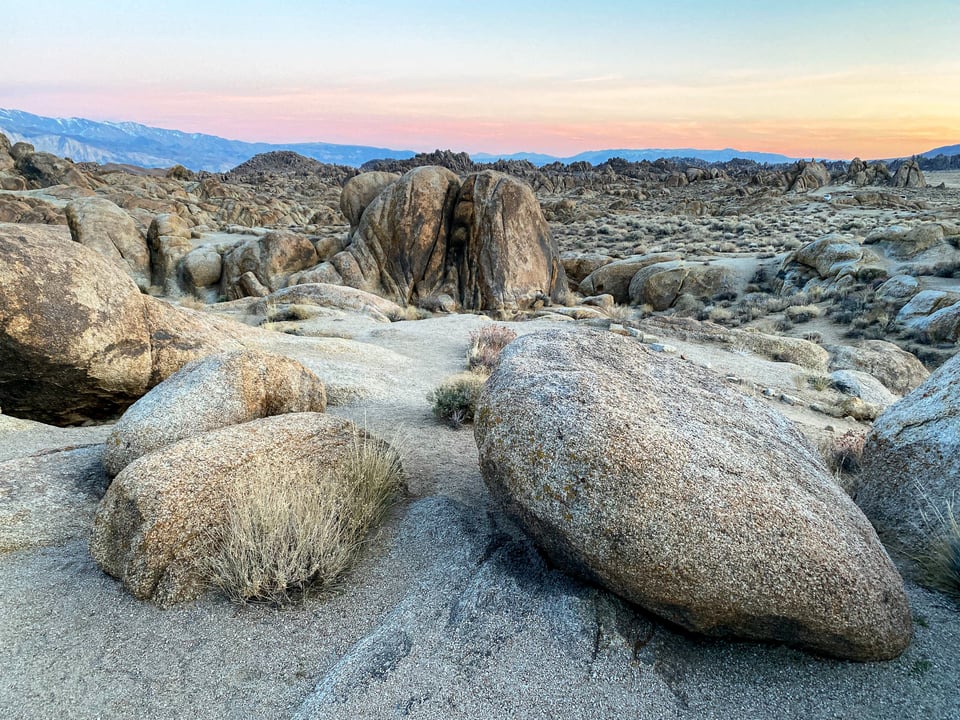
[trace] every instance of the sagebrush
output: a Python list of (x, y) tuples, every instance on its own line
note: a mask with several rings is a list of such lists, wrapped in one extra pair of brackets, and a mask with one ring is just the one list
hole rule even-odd
[(205, 570), (209, 581), (236, 602), (266, 602), (279, 606), (332, 587), (354, 562), (369, 532), (380, 520), (404, 488), (400, 456), (388, 445), (365, 435), (358, 435), (344, 462), (334, 469), (319, 475), (314, 472), (281, 468), (264, 468), (256, 475), (232, 486), (227, 499), (225, 524), (209, 532), (210, 550)]
[(440, 419), (448, 421), (455, 427), (459, 427), (465, 423), (472, 422), (474, 417), (477, 403), (484, 384), (486, 376), (475, 372), (468, 372), (452, 376), (448, 378), (428, 395), (428, 400), (432, 403), (434, 415)]

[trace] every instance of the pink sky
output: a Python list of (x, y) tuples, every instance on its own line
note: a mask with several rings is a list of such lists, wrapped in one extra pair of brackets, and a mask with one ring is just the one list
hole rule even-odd
[[(445, 148), (475, 152), (543, 152), (565, 157), (589, 149), (665, 147), (734, 148), (812, 157), (894, 157), (960, 142), (960, 62), (953, 51), (960, 22), (960, 3), (944, 0), (848, 2), (807, 1), (802, 8), (749, 0), (721, 3), (681, 0), (671, 4), (609, 0), (590, 8), (560, 0), (543, 7), (491, 0), (485, 11), (462, 11), (443, 3), (358, 2), (348, 7), (277, 0), (270, 8), (244, 0), (201, 3), (171, 0), (168, 13), (187, 12), (190, 23), (157, 24), (132, 7), (76, 0), (51, 3), (56, 9), (25, 3), (7, 12), (12, 34), (0, 48), (0, 64), (17, 70), (0, 79), (0, 106), (46, 115), (135, 122), (250, 141), (346, 143), (418, 150)], [(35, 52), (42, 32), (44, 53)]]

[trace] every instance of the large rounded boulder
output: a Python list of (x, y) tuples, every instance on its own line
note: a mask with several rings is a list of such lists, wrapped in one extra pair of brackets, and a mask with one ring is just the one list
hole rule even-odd
[(0, 404), (5, 412), (55, 424), (111, 417), (146, 392), (151, 378), (151, 343), (140, 290), (122, 268), (85, 246), (71, 242), (66, 228), (0, 224)]
[(113, 477), (132, 461), (148, 453), (182, 439), (215, 429), (273, 415), (298, 412), (323, 412), (326, 407), (325, 389), (321, 380), (294, 359), (247, 349), (211, 355), (189, 363), (155, 387), (131, 406), (114, 426), (107, 439), (103, 459), (104, 468)]
[(960, 498), (960, 392), (960, 356), (954, 356), (903, 399), (891, 406), (876, 420), (864, 446), (861, 469), (856, 479), (855, 500), (888, 541), (915, 557), (925, 556), (932, 543), (948, 530), (945, 520)]
[(654, 352), (634, 341), (609, 333), (556, 330), (524, 336), (507, 347), (478, 404), (475, 430), (484, 480), (495, 498), (556, 563), (683, 627), (705, 634), (781, 641), (840, 658), (872, 660), (896, 657), (912, 637), (910, 613), (901, 579), (868, 521), (834, 481), (798, 430), (775, 410), (730, 388), (714, 375), (683, 360)]
[(122, 581), (127, 590), (139, 599), (149, 599), (164, 605), (196, 598), (205, 590), (203, 562), (209, 555), (209, 534), (225, 523), (231, 488), (260, 482), (315, 481), (324, 473), (340, 468), (354, 450), (360, 431), (348, 420), (317, 413), (294, 413), (259, 419), (207, 432), (180, 441), (135, 460), (114, 479), (95, 513), (89, 552), (102, 570)]
[[(349, 284), (367, 291), (376, 293), (401, 305), (413, 304), (420, 298), (439, 292), (444, 283), (447, 260), (446, 241), (450, 232), (453, 210), (460, 188), (460, 180), (454, 173), (442, 167), (424, 166), (412, 170), (383, 190), (364, 210), (351, 244), (344, 253), (335, 256), (334, 263)], [(339, 267), (346, 261), (350, 261), (356, 269)], [(349, 282), (354, 277), (362, 278), (361, 282)]]
[[(525, 183), (502, 173), (486, 171), (468, 176), (462, 183), (457, 175), (442, 166), (422, 166), (409, 171), (398, 180), (380, 179), (385, 185), (365, 208), (345, 250), (334, 255), (314, 281), (337, 282), (380, 295), (400, 305), (436, 306), (438, 298), (448, 296), (464, 309), (491, 311), (524, 308), (561, 301), (569, 292), (558, 250), (532, 190)], [(360, 174), (355, 195), (345, 213), (355, 213), (365, 199)]]
[(238, 348), (246, 327), (215, 321), (203, 313), (176, 307), (141, 293), (124, 269), (88, 247), (71, 241), (66, 228), (0, 224), (0, 406), (9, 414), (59, 425), (114, 418), (152, 387), (191, 361), (220, 350)]
[(390, 172), (375, 171), (362, 173), (348, 180), (342, 190), (340, 198), (340, 209), (350, 224), (351, 229), (355, 229), (358, 225), (365, 209), (387, 186), (399, 179), (400, 175)]

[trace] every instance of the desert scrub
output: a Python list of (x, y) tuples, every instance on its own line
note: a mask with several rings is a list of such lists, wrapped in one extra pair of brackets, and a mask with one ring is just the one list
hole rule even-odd
[(251, 483), (237, 483), (230, 489), (226, 502), (226, 522), (209, 533), (210, 552), (204, 568), (208, 581), (237, 603), (264, 602), (279, 606), (331, 588), (353, 564), (369, 533), (405, 488), (400, 457), (388, 444), (359, 433), (343, 464), (320, 476), (267, 468)]
[(438, 418), (447, 421), (456, 428), (466, 423), (473, 421), (477, 403), (487, 375), (471, 372), (466, 372), (448, 378), (438, 387), (429, 394), (427, 399), (432, 403), (434, 415)]
[(792, 323), (800, 323), (807, 322), (813, 319), (820, 317), (821, 313), (820, 308), (812, 304), (802, 305), (791, 306), (785, 309), (785, 315)]
[(919, 559), (922, 572), (926, 584), (960, 599), (960, 526), (954, 513), (952, 505), (948, 505), (945, 513), (937, 513), (942, 532), (933, 538), (924, 556)]
[(504, 325), (490, 325), (470, 334), (470, 345), (467, 355), (468, 368), (472, 371), (487, 375), (493, 372), (498, 364), (500, 354), (505, 346), (518, 337), (514, 331)]

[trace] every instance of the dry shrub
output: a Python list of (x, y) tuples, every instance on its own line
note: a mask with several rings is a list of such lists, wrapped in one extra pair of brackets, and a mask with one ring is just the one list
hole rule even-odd
[(498, 363), (500, 354), (504, 347), (518, 337), (512, 329), (502, 325), (491, 325), (471, 333), (470, 338), (471, 344), (467, 354), (468, 367), (471, 371), (489, 374), (495, 370)]
[(319, 476), (307, 471), (291, 472), (278, 468), (266, 468), (251, 482), (237, 482), (230, 490), (225, 524), (210, 532), (211, 551), (205, 569), (208, 580), (235, 602), (265, 602), (280, 606), (331, 587), (353, 564), (369, 532), (381, 519), (404, 487), (400, 457), (390, 446), (365, 435), (357, 435), (346, 460), (339, 467)]
[(183, 296), (179, 301), (179, 305), (188, 309), (203, 310), (207, 307), (207, 304), (200, 299), (192, 295)]
[(797, 323), (802, 323), (820, 317), (821, 313), (820, 308), (815, 305), (808, 304), (787, 307), (785, 313), (786, 317), (792, 322)]
[(429, 394), (427, 399), (432, 403), (434, 415), (440, 419), (448, 421), (456, 428), (473, 421), (477, 403), (487, 375), (475, 372), (467, 372), (451, 376)]

